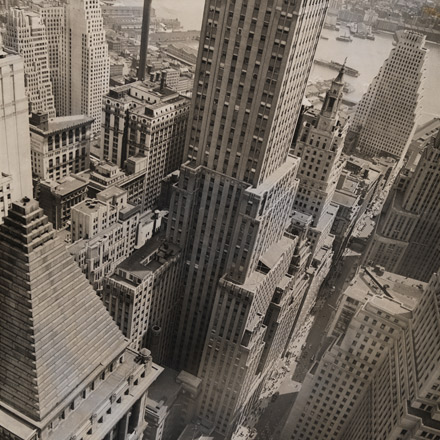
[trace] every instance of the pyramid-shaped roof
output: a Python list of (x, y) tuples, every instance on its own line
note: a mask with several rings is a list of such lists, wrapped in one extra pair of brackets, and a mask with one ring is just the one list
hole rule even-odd
[(127, 342), (95, 292), (70, 255), (66, 252), (63, 240), (57, 235), (36, 201), (25, 199), (19, 203), (14, 204), (0, 229), (0, 401), (37, 421), (42, 419), (72, 392), (79, 387), (88, 376), (105, 368), (127, 346)]

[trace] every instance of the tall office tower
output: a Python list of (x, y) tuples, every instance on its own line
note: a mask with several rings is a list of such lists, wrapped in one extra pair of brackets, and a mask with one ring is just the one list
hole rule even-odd
[(26, 91), (28, 98), (30, 111), (35, 113), (40, 112), (47, 112), (51, 118), (55, 116), (55, 106), (49, 69), (48, 52), (48, 44), (46, 34), (46, 29), (40, 18), (36, 13), (17, 8), (10, 8), (8, 15), (4, 40), (5, 47), (19, 53), (23, 58), (24, 62), (25, 84)]
[(186, 149), (187, 162), (182, 166), (179, 181), (173, 191), (167, 230), (168, 238), (182, 248), (185, 271), (182, 284), (183, 304), (176, 344), (175, 364), (192, 373), (197, 372), (203, 383), (199, 414), (203, 424), (209, 425), (223, 435), (230, 435), (244, 411), (250, 411), (261, 389), (267, 366), (259, 364), (264, 347), (265, 328), (264, 318), (277, 286), (282, 283), (295, 250), (296, 239), (286, 234), (296, 190), (299, 159), (289, 156), (290, 145), (327, 7), (327, 1), (308, 3), (288, 1), (224, 1), (208, 0), (205, 6), (195, 84)]
[(428, 287), (416, 280), (377, 270), (365, 269), (354, 280), (342, 296), (328, 331), (322, 356), (313, 365), (307, 375), (281, 436), (283, 440), (317, 439), (348, 440), (376, 440), (438, 438), (440, 433), (438, 401), (440, 397), (438, 389), (440, 362), (438, 357), (440, 340), (440, 323), (438, 309), (439, 280), (436, 274)]
[(398, 159), (403, 159), (413, 136), (417, 123), (422, 84), (424, 79), (424, 67), (427, 51), (425, 47), (425, 36), (410, 30), (399, 30), (395, 34), (396, 44), (390, 54), (359, 103), (350, 126), (350, 133), (347, 137), (348, 144), (354, 143), (354, 148), (366, 156), (382, 155), (391, 155)]
[(58, 236), (35, 201), (25, 198), (13, 205), (0, 231), (0, 437), (23, 440), (50, 439), (141, 440), (146, 426), (144, 415), (148, 387), (161, 372), (161, 368), (153, 364), (148, 351), (136, 352), (127, 348), (128, 343), (107, 312), (95, 292), (65, 249), (64, 239)]
[(317, 226), (322, 216), (327, 210), (333, 198), (339, 178), (343, 168), (343, 161), (341, 157), (346, 131), (342, 126), (338, 117), (339, 107), (342, 100), (344, 83), (343, 79), (344, 67), (342, 67), (340, 72), (328, 90), (321, 110), (318, 115), (304, 115), (302, 120), (303, 124), (299, 132), (299, 139), (293, 147), (293, 153), (302, 159), (298, 175), (300, 182), (297, 195), (294, 204), (294, 208), (313, 217), (313, 227)]
[(28, 104), (24, 84), (24, 69), (22, 57), (14, 54), (9, 54), (0, 50), (0, 81), (1, 85), (0, 102), (0, 172), (11, 177), (10, 188), (11, 200), (15, 201), (25, 196), (32, 197), (32, 187), (31, 154), (30, 147), (28, 111)]
[(63, 44), (65, 21), (65, 12), (63, 3), (50, 1), (46, 3), (34, 4), (33, 6), (36, 10), (45, 26), (48, 46), (48, 54), (50, 75), (57, 114), (61, 115), (61, 109), (63, 109), (63, 104), (64, 94), (62, 88), (62, 81), (60, 77), (61, 73), (60, 69), (61, 57), (63, 53)]
[(439, 222), (440, 210), (438, 199), (440, 192), (440, 130), (431, 137), (430, 141), (425, 147), (415, 169), (403, 169), (396, 180), (394, 188), (390, 193), (372, 241), (365, 255), (365, 261), (370, 261), (382, 266), (387, 270), (424, 281), (428, 281), (440, 265), (440, 226)]
[(440, 280), (438, 274), (434, 274), (428, 286), (421, 295), (406, 330), (406, 334), (399, 333), (399, 339), (389, 351), (385, 362), (382, 363), (341, 436), (341, 440), (412, 439), (440, 439), (440, 410), (439, 406), (440, 396), (440, 360), (438, 355), (440, 351), (440, 323), (439, 306)]
[(63, 101), (65, 105), (60, 111), (60, 115), (86, 115), (94, 119), (92, 130), (93, 135), (99, 136), (101, 129), (102, 98), (109, 90), (109, 74), (110, 70), (108, 52), (100, 5), (98, 0), (71, 0), (65, 6), (64, 44), (60, 69), (61, 73), (60, 78), (65, 83), (61, 86), (64, 91)]

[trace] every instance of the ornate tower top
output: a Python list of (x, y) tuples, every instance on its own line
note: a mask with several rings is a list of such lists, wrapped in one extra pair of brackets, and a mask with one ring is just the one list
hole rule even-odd
[(336, 119), (342, 99), (343, 95), (344, 82), (344, 78), (346, 58), (337, 76), (333, 81), (329, 89), (326, 94), (323, 105), (321, 110), (320, 115), (330, 119)]

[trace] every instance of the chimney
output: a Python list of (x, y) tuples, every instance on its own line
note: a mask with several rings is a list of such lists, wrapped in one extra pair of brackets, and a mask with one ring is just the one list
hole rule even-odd
[(145, 80), (146, 70), (147, 55), (148, 45), (149, 29), (150, 21), (150, 13), (152, 0), (144, 0), (143, 15), (142, 25), (141, 42), (139, 61), (138, 72), (137, 79), (141, 81)]

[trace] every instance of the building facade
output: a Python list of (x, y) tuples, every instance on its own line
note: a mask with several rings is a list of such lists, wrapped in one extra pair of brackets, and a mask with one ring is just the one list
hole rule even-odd
[(50, 180), (39, 182), (39, 203), (55, 229), (59, 230), (67, 227), (71, 219), (71, 213), (72, 207), (81, 202), (87, 197), (87, 184), (69, 176), (57, 180)]
[(146, 424), (144, 417), (147, 389), (163, 369), (152, 363), (151, 356), (147, 350), (138, 353), (127, 348), (128, 343), (107, 312), (95, 292), (67, 252), (62, 238), (58, 236), (35, 201), (24, 199), (13, 205), (0, 230), (0, 327), (2, 336), (0, 340), (0, 437), (17, 440), (53, 439), (68, 440), (72, 438), (138, 440), (142, 439)]
[[(440, 434), (437, 403), (439, 394), (435, 389), (438, 382), (438, 360), (432, 351), (437, 352), (439, 329), (438, 306), (435, 296), (438, 292), (438, 277), (434, 276), (430, 287), (416, 280), (385, 272), (381, 269), (367, 269), (361, 271), (341, 297), (326, 336), (324, 349), (308, 373), (281, 435), (281, 439), (345, 439), (376, 440), (434, 438)], [(421, 322), (423, 314), (432, 317)], [(423, 374), (416, 374), (415, 368), (420, 368)], [(429, 347), (428, 341), (433, 341), (434, 347)]]
[(440, 227), (438, 223), (439, 209), (438, 203), (440, 170), (440, 130), (435, 135), (431, 136), (421, 153), (420, 158), (414, 170), (402, 169), (388, 198), (384, 211), (381, 216), (372, 241), (365, 255), (365, 261), (371, 261), (384, 267), (390, 271), (425, 281), (429, 280), (440, 264)]
[(65, 106), (59, 111), (60, 115), (86, 115), (93, 119), (92, 130), (93, 135), (99, 136), (101, 128), (102, 97), (108, 92), (109, 84), (109, 65), (108, 48), (106, 43), (100, 4), (97, 0), (74, 0), (65, 5), (64, 47), (62, 49), (60, 77), (64, 83), (62, 87), (64, 96), (61, 100)]
[(425, 36), (410, 30), (400, 30), (395, 33), (396, 44), (390, 54), (359, 103), (350, 126), (350, 133), (347, 139), (347, 147), (353, 151), (357, 151), (366, 156), (385, 155), (390, 155), (399, 160), (404, 157), (411, 141), (416, 127), (419, 113), (419, 105), (425, 73), (424, 68), (427, 50), (425, 46)]
[(31, 158), (33, 176), (41, 180), (58, 180), (73, 173), (78, 173), (89, 168), (90, 164), (90, 148), (92, 120), (84, 116), (72, 116), (49, 118), (48, 113), (33, 113), (30, 120)]
[(325, 1), (311, 4), (278, 1), (264, 7), (258, 2), (213, 1), (206, 1), (201, 39), (185, 154), (187, 161), (181, 168), (180, 177), (172, 195), (167, 230), (168, 238), (182, 248), (185, 267), (182, 286), (183, 302), (176, 342), (175, 364), (202, 378), (199, 414), (202, 423), (224, 436), (230, 436), (243, 417), (252, 410), (263, 386), (267, 363), (260, 363), (265, 344), (265, 317), (275, 291), (286, 275), (295, 250), (296, 238), (286, 233), (298, 182), (296, 176), (300, 160), (289, 155), (290, 144), (327, 6)]
[(29, 107), (30, 112), (47, 112), (50, 117), (54, 117), (56, 113), (49, 66), (48, 51), (48, 43), (46, 33), (46, 28), (38, 14), (18, 8), (10, 8), (8, 15), (7, 24), (4, 39), (4, 43), (6, 47), (18, 53), (23, 57), (24, 67), (26, 93), (28, 97)]
[(43, 2), (38, 4), (34, 4), (33, 7), (40, 17), (45, 27), (47, 41), (49, 69), (52, 86), (52, 91), (54, 98), (56, 111), (58, 116), (63, 115), (68, 116), (63, 112), (64, 104), (63, 100), (65, 95), (62, 89), (63, 85), (63, 81), (61, 77), (61, 65), (63, 58), (64, 51), (65, 15), (64, 5), (60, 2)]
[(127, 202), (127, 192), (117, 187), (112, 187), (97, 194), (97, 199), (87, 199), (72, 208), (71, 215), (71, 240), (73, 244), (68, 246), (68, 250), (97, 292), (102, 290), (104, 277), (111, 275), (118, 264), (126, 258), (134, 251), (137, 239), (140, 215), (138, 207)]
[(28, 103), (25, 91), (23, 59), (15, 54), (0, 51), (0, 79), (2, 86), (2, 92), (0, 96), (0, 140), (0, 171), (10, 176), (12, 180), (10, 186), (11, 200), (16, 201), (25, 196), (32, 197), (32, 177), (29, 130), (28, 113)]
[(299, 130), (297, 142), (293, 146), (293, 153), (302, 159), (298, 176), (300, 180), (298, 191), (294, 204), (294, 209), (312, 216), (313, 220), (312, 226), (316, 227), (330, 206), (344, 165), (344, 161), (341, 156), (347, 127), (343, 127), (339, 119), (339, 108), (343, 98), (344, 78), (344, 66), (336, 79), (332, 81), (330, 88), (327, 92), (322, 108), (318, 115), (307, 114), (302, 117), (302, 126)]
[(167, 88), (151, 88), (140, 82), (136, 82), (131, 84), (114, 88), (103, 98), (103, 123), (101, 143), (101, 157), (121, 167), (125, 165), (126, 160), (133, 156), (142, 156), (147, 158), (147, 163), (145, 205), (146, 209), (152, 209), (156, 204), (159, 196), (162, 178), (179, 168), (183, 160), (183, 154), (189, 109), (189, 99)]
[(180, 275), (180, 250), (176, 247), (165, 242), (162, 235), (154, 237), (117, 266), (113, 275), (109, 275), (104, 281), (104, 286), (101, 297), (107, 309), (123, 333), (130, 340), (132, 348), (138, 350), (143, 347), (147, 347), (151, 351), (156, 363), (164, 365), (170, 364), (174, 347), (176, 324), (180, 309), (179, 291), (174, 288)]

